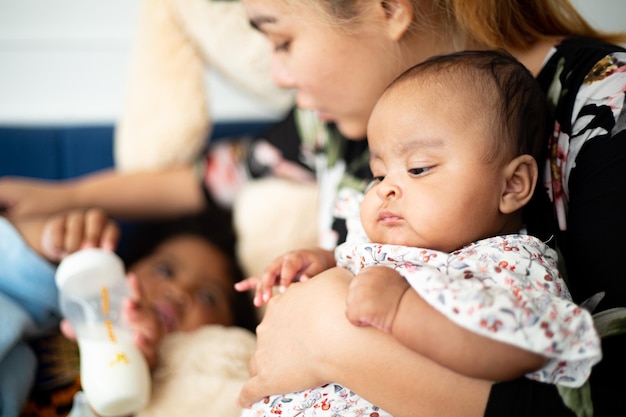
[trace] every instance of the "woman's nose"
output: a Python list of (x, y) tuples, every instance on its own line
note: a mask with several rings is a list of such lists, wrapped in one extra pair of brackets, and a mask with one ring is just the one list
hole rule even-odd
[(295, 88), (296, 86), (295, 79), (292, 74), (287, 65), (283, 57), (278, 57), (274, 55), (272, 59), (272, 75), (273, 81), (278, 87), (285, 88)]

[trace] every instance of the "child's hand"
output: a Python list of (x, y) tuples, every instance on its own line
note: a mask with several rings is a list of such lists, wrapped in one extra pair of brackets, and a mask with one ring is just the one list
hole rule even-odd
[(386, 332), (390, 333), (400, 301), (405, 293), (410, 287), (407, 281), (395, 270), (384, 266), (373, 266), (363, 270), (351, 280), (346, 301), (346, 315), (352, 324), (358, 326), (372, 326)]
[(93, 247), (100, 247), (110, 250), (114, 250), (119, 240), (120, 234), (119, 226), (100, 209), (94, 208), (85, 210), (77, 209), (51, 216), (45, 223), (41, 238), (41, 249), (44, 255), (52, 261), (58, 262), (69, 254), (81, 249)]
[(132, 273), (128, 275), (127, 281), (130, 291), (130, 297), (124, 302), (123, 311), (123, 318), (127, 320), (134, 335), (134, 340), (136, 345), (144, 355), (150, 368), (153, 369), (157, 362), (158, 354), (158, 346), (163, 337), (165, 332), (156, 312), (145, 300), (141, 286), (136, 276)]
[(335, 260), (332, 252), (321, 249), (305, 249), (292, 251), (273, 260), (261, 275), (253, 276), (235, 284), (236, 291), (245, 291), (256, 288), (256, 292), (254, 298), (254, 305), (260, 306), (267, 302), (272, 295), (272, 290), (274, 286), (279, 286), (281, 292), (294, 281), (304, 281), (321, 272), (335, 266)]
[[(158, 356), (158, 346), (165, 333), (160, 321), (155, 310), (144, 302), (142, 302), (143, 296), (142, 290), (137, 278), (134, 274), (129, 274), (127, 280), (129, 288), (129, 298), (124, 301), (122, 316), (128, 323), (134, 335), (134, 341), (136, 345), (145, 357), (150, 369), (153, 369), (157, 362)], [(63, 319), (60, 324), (60, 328), (63, 335), (70, 340), (76, 340), (76, 334), (69, 320)]]

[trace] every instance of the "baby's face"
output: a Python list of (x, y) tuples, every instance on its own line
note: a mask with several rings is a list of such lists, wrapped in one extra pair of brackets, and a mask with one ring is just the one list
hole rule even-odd
[(494, 138), (490, 129), (488, 109), (476, 111), (478, 105), (470, 95), (422, 84), (418, 88), (399, 85), (376, 105), (368, 126), (368, 141), (371, 154), (370, 166), (376, 180), (372, 188), (366, 193), (361, 209), (361, 219), (368, 237), (375, 242), (427, 248), (450, 252), (476, 240), (500, 233), (503, 219), (499, 204), (504, 182), (504, 164), (500, 161), (487, 162), (485, 152)]
[(154, 252), (135, 263), (129, 270), (137, 275), (146, 301), (157, 311), (166, 331), (190, 331), (207, 324), (233, 325), (232, 307), (233, 281), (227, 258), (207, 241), (199, 237), (191, 235), (180, 235), (167, 240), (157, 247)]

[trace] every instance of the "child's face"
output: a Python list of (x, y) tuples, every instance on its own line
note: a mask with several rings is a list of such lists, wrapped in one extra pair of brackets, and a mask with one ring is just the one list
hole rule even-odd
[(366, 194), (361, 209), (361, 219), (368, 237), (374, 242), (429, 248), (449, 252), (476, 240), (501, 233), (504, 220), (499, 208), (501, 194), (505, 185), (503, 164), (498, 161), (487, 163), (485, 153), (494, 137), (488, 123), (492, 109), (475, 110), (478, 102), (467, 94), (457, 90), (450, 92), (443, 88), (421, 85), (417, 87), (403, 83), (382, 99), (375, 108), (368, 127), (368, 138), (371, 155), (371, 167), (374, 177), (379, 179)]
[(132, 265), (129, 271), (136, 274), (141, 285), (143, 294), (146, 300), (157, 312), (167, 332), (178, 331), (190, 331), (206, 324), (233, 325), (233, 319), (231, 302), (233, 287), (233, 278), (229, 270), (227, 258), (203, 238), (191, 235), (182, 235), (168, 239), (156, 248), (154, 252)]

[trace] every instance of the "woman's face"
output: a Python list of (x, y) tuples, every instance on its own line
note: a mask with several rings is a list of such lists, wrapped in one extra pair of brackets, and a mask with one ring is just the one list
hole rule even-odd
[(201, 237), (190, 235), (181, 235), (166, 240), (149, 255), (141, 259), (130, 267), (129, 272), (136, 274), (145, 299), (157, 312), (167, 332), (178, 331), (190, 331), (206, 324), (233, 325), (233, 318), (231, 301), (233, 290), (233, 279), (227, 258), (211, 244)]
[(272, 46), (272, 72), (275, 83), (281, 87), (292, 88), (297, 91), (297, 104), (300, 108), (314, 110), (323, 121), (336, 123), (340, 131), (347, 137), (354, 139), (365, 138), (368, 118), (376, 101), (386, 86), (411, 63), (402, 63), (398, 51), (398, 42), (394, 40), (388, 29), (385, 10), (376, 1), (361, 14), (361, 22), (344, 27), (331, 26), (308, 1), (288, 2), (281, 0), (244, 0), (250, 22), (268, 38)]

